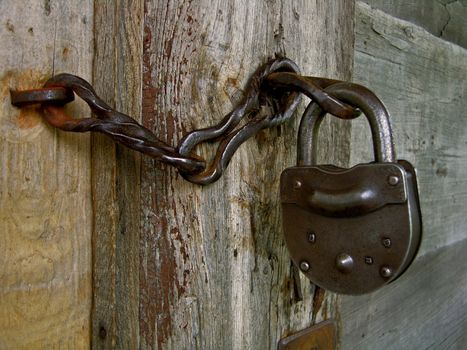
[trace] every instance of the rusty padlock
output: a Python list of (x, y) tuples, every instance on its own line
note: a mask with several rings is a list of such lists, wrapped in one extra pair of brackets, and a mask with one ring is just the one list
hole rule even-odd
[(421, 238), (421, 218), (415, 169), (408, 161), (396, 160), (388, 112), (381, 101), (369, 90), (359, 85), (348, 83), (336, 83), (325, 90), (346, 103), (360, 109), (369, 121), (373, 139), (375, 162), (357, 165), (349, 169), (341, 168), (331, 165), (316, 165), (317, 132), (325, 114), (316, 103), (310, 103), (301, 121), (298, 143), (298, 165), (284, 170), (281, 177), (281, 198), (285, 239), (293, 261), (312, 282), (325, 289), (344, 294), (364, 294), (375, 290), (394, 280), (403, 273), (415, 257)]

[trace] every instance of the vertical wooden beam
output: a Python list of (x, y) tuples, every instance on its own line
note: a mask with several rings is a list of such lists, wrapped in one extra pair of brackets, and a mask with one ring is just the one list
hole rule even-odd
[[(93, 243), (93, 289), (92, 340), (93, 348), (125, 348), (134, 349), (138, 347), (139, 330), (138, 325), (138, 286), (139, 260), (138, 251), (140, 227), (140, 154), (128, 150), (99, 135), (92, 135), (92, 184), (94, 212)], [(123, 1), (95, 1), (95, 12), (94, 33), (95, 47), (93, 84), (98, 94), (112, 106), (136, 119), (141, 121), (141, 88), (142, 76), (141, 65), (143, 32), (142, 27), (143, 5), (141, 0)]]
[[(8, 0), (0, 2), (0, 295), (0, 349), (52, 349), (65, 348), (84, 349), (90, 346), (91, 279), (91, 231), (92, 227), (90, 169), (90, 136), (62, 132), (50, 127), (43, 121), (38, 107), (18, 109), (10, 105), (9, 89), (21, 89), (38, 88), (55, 73), (68, 72), (90, 79), (92, 72), (92, 31), (93, 11), (92, 2), (87, 0), (77, 2), (61, 1), (23, 1)], [(85, 103), (75, 102), (67, 107), (69, 113), (80, 119), (89, 114)]]
[[(226, 173), (217, 183), (203, 188), (186, 182), (173, 169), (146, 158), (142, 160), (141, 201), (142, 219), (140, 289), (140, 348), (175, 349), (187, 348), (206, 349), (274, 349), (280, 338), (329, 316), (334, 312), (335, 296), (319, 293), (313, 298), (314, 288), (304, 279), (304, 301), (295, 302), (289, 258), (282, 235), (278, 189), (280, 171), (295, 163), (297, 118), (286, 125), (261, 132), (242, 146), (232, 160)], [(252, 0), (247, 2), (218, 0), (182, 1), (148, 0), (145, 5), (144, 24), (143, 91), (143, 123), (161, 138), (175, 145), (186, 131), (215, 124), (232, 108), (249, 76), (258, 66), (277, 54), (286, 55), (296, 61), (306, 74), (348, 79), (352, 68), (353, 42), (353, 1), (270, 1)], [(320, 156), (331, 162), (346, 164), (348, 157), (349, 126), (334, 121), (322, 127)], [(207, 156), (207, 146), (196, 151)]]
[[(465, 253), (467, 246), (467, 218), (464, 211), (467, 206), (467, 128), (465, 118), (467, 106), (467, 50), (435, 37), (416, 25), (390, 16), (359, 1), (356, 8), (356, 33), (355, 80), (367, 86), (380, 96), (390, 111), (396, 150), (399, 158), (410, 160), (417, 169), (423, 225), (421, 246), (414, 262), (400, 278), (384, 288), (368, 295), (343, 297), (341, 305), (342, 334), (341, 341), (343, 349), (465, 349), (467, 334), (467, 275)], [(358, 119), (352, 123), (352, 150), (351, 159), (353, 163), (372, 160), (370, 133), (366, 121)], [(420, 12), (426, 8), (417, 3)]]

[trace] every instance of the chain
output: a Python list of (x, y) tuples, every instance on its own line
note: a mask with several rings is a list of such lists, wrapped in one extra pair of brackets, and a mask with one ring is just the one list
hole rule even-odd
[[(340, 81), (321, 78), (300, 76), (298, 66), (289, 59), (279, 58), (270, 61), (255, 72), (248, 82), (242, 100), (217, 125), (193, 131), (184, 136), (179, 145), (175, 148), (158, 139), (151, 131), (129, 116), (111, 108), (98, 96), (91, 85), (82, 78), (69, 74), (62, 74), (54, 76), (45, 83), (44, 88), (24, 91), (11, 91), (11, 101), (14, 106), (19, 107), (39, 103), (44, 111), (44, 119), (51, 125), (62, 130), (72, 132), (82, 132), (91, 131), (105, 134), (117, 142), (160, 161), (176, 167), (184, 178), (193, 183), (204, 185), (215, 182), (223, 173), (236, 150), (248, 139), (262, 129), (273, 127), (286, 122), (292, 118), (301, 98), (300, 93), (304, 94), (325, 111), (343, 119), (352, 119), (359, 115), (359, 111), (337, 99), (323, 89)], [(84, 100), (92, 110), (95, 117), (76, 119), (65, 113), (63, 106), (74, 100), (74, 93)], [(216, 153), (212, 161), (207, 165), (205, 160), (193, 152), (199, 144), (210, 141), (220, 141)], [(246, 120), (241, 126), (242, 120)]]

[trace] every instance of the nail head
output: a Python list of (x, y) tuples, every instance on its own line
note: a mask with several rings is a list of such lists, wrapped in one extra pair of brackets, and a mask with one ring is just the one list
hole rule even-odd
[(380, 273), (382, 277), (387, 278), (391, 277), (393, 275), (393, 271), (390, 267), (386, 266), (382, 266), (384, 267), (381, 267)]
[(353, 258), (349, 255), (345, 253), (341, 253), (343, 254), (339, 254), (336, 258), (336, 266), (339, 271), (343, 273), (350, 273), (353, 268), (354, 263)]
[(310, 268), (310, 264), (306, 261), (302, 261), (300, 264), (300, 268), (303, 272), (307, 272)]
[(392, 242), (390, 238), (383, 238), (382, 241), (383, 246), (386, 248), (390, 248), (392, 244)]
[(313, 243), (315, 243), (316, 239), (316, 234), (314, 232), (310, 232), (309, 234), (308, 232), (308, 242)]
[(399, 177), (394, 175), (390, 175), (388, 178), (388, 183), (392, 186), (394, 186), (398, 184), (399, 182)]

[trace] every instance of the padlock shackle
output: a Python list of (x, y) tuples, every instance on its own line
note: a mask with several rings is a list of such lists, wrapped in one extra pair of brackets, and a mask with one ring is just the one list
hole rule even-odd
[[(360, 85), (346, 82), (334, 84), (326, 88), (325, 91), (335, 97), (352, 106), (360, 109), (366, 117), (370, 125), (372, 135), (375, 160), (378, 162), (387, 162), (394, 163), (396, 159), (391, 128), (389, 118), (389, 114), (384, 105), (375, 94), (368, 89)], [(306, 109), (300, 123), (298, 138), (298, 144), (297, 163), (299, 166), (316, 164), (316, 153), (319, 127), (326, 113), (317, 104), (312, 101)]]

